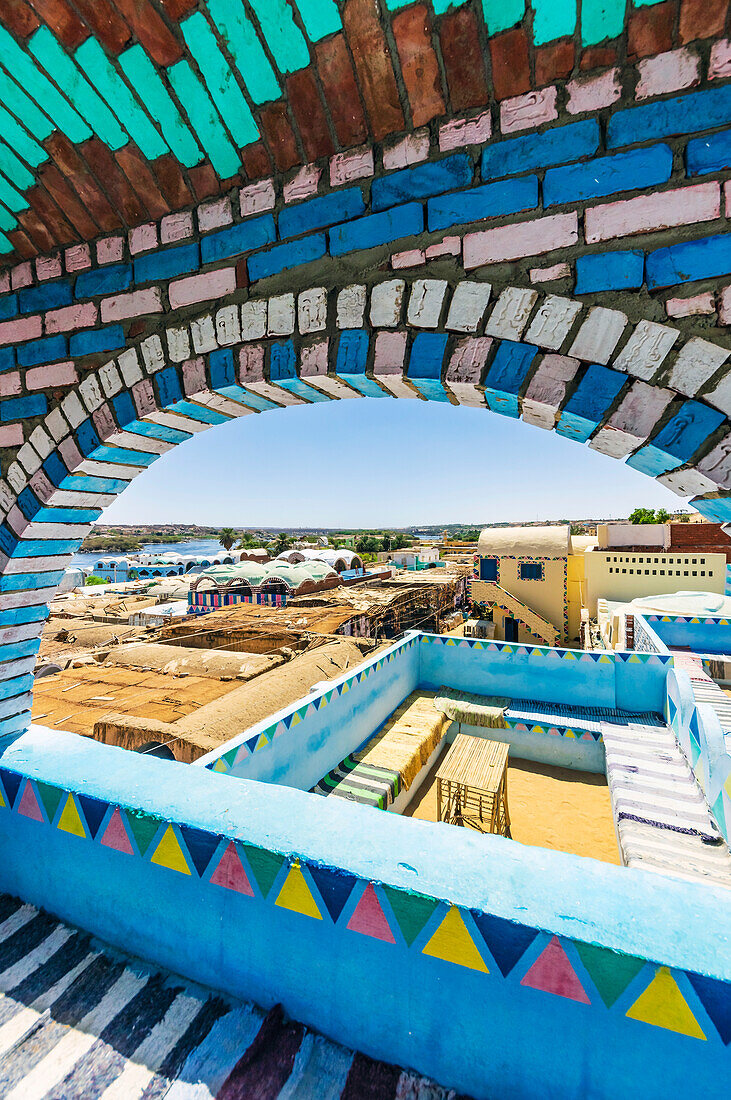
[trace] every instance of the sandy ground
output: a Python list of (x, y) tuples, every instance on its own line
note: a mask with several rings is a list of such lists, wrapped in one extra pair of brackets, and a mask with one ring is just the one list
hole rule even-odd
[[(609, 791), (603, 776), (514, 759), (508, 766), (508, 802), (512, 838), (522, 843), (590, 857), (614, 864), (620, 863), (614, 828)], [(436, 790), (436, 774), (440, 760), (431, 769), (426, 782), (405, 815), (432, 821), (437, 821)]]

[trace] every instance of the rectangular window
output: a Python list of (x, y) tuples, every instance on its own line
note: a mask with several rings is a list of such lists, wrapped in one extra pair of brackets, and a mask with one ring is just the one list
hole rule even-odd
[(498, 559), (493, 557), (480, 557), (480, 580), (497, 582), (498, 578)]
[(521, 562), (519, 565), (519, 580), (544, 580), (544, 570), (543, 563), (539, 562)]

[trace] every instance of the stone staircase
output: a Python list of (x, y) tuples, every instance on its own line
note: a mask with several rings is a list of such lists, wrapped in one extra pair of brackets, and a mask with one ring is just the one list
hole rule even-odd
[(496, 605), (505, 612), (522, 622), (531, 633), (550, 645), (555, 645), (561, 633), (547, 620), (496, 582), (482, 582), (482, 589), (486, 602)]

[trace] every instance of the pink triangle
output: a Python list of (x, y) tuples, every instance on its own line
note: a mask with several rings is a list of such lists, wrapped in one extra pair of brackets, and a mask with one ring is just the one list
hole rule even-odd
[(119, 808), (116, 807), (101, 839), (101, 844), (130, 855), (134, 854), (132, 846), (124, 825)]
[(254, 893), (235, 847), (234, 841), (230, 841), (214, 873), (210, 879), (210, 883), (254, 897)]
[(571, 963), (556, 936), (553, 936), (550, 942), (522, 979), (521, 985), (551, 993), (586, 1004), (591, 1003)]
[(348, 929), (391, 943), (395, 944), (395, 939), (375, 892), (373, 884), (369, 882), (354, 911), (347, 925)]
[(27, 817), (41, 822), (45, 821), (30, 780), (26, 780), (24, 791), (19, 804), (17, 812)]

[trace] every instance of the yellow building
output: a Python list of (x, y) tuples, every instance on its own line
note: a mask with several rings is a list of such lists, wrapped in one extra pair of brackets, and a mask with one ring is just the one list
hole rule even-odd
[(601, 549), (596, 547), (584, 555), (584, 604), (593, 618), (597, 613), (597, 599), (627, 603), (638, 598), (687, 591), (725, 593), (727, 567), (725, 553), (708, 553), (685, 550), (627, 549), (620, 547)]

